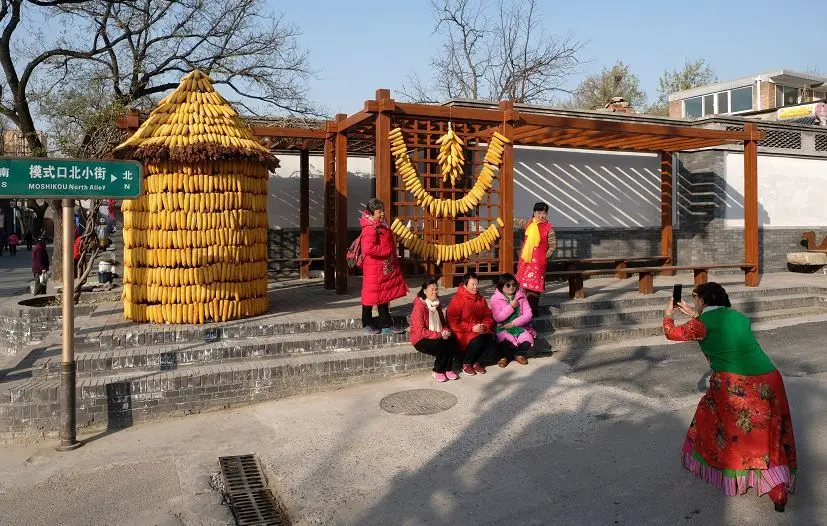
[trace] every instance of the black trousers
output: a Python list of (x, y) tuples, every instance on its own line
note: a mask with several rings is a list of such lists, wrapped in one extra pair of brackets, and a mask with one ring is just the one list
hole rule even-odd
[(502, 347), (501, 354), (505, 356), (509, 361), (513, 361), (515, 358), (515, 356), (525, 356), (530, 348), (531, 348), (531, 344), (527, 342), (522, 342), (518, 347), (509, 342), (502, 342)]
[(527, 299), (531, 308), (533, 317), (537, 317), (539, 314), (539, 310), (540, 292), (524, 289)]
[(9, 245), (9, 251), (10, 255), (16, 255), (17, 247), (17, 245), (12, 245)]
[(373, 326), (380, 329), (390, 327), (392, 324), (389, 308), (389, 304), (385, 303), (377, 306), (379, 315), (378, 319), (378, 323), (374, 323), (372, 312), (374, 306), (362, 305), (362, 327)]
[(418, 351), (435, 357), (433, 372), (442, 373), (453, 369), (453, 362), (456, 352), (456, 341), (454, 337), (447, 339), (435, 339), (425, 338), (416, 343), (413, 347)]
[(477, 336), (470, 341), (466, 348), (465, 355), (462, 363), (469, 364), (480, 362), (484, 360), (496, 362), (499, 358), (501, 353), (496, 341), (496, 337), (491, 333), (484, 333)]

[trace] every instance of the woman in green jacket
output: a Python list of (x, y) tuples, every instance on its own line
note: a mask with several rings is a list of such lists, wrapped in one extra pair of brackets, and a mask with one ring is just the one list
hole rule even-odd
[(777, 511), (784, 511), (788, 493), (794, 490), (797, 461), (792, 422), (786, 393), (781, 375), (757, 342), (747, 317), (732, 309), (727, 293), (721, 285), (710, 282), (696, 287), (693, 292), (694, 308), (682, 300), (676, 307), (692, 319), (677, 328), (671, 318), (674, 308), (671, 297), (663, 321), (665, 335), (669, 340), (698, 342), (713, 371), (707, 392), (699, 403), (682, 449), (682, 465), (695, 475), (723, 491), (728, 496), (744, 494), (751, 486), (759, 496), (769, 493)]

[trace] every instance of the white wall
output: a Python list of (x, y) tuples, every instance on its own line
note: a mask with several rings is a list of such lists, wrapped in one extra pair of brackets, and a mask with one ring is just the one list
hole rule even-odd
[[(294, 229), (299, 228), (299, 155), (277, 155), (280, 165), (270, 177), (268, 183), (268, 219), (271, 228)], [(348, 223), (351, 228), (358, 228), (360, 215), (365, 203), (370, 197), (371, 188), (373, 184), (373, 159), (350, 157), (348, 161)], [(323, 173), (324, 161), (323, 156), (310, 156), (310, 227), (314, 229), (323, 229), (324, 207)]]
[[(759, 225), (768, 228), (784, 228), (827, 224), (827, 160), (809, 159), (758, 155), (758, 166)], [(742, 228), (744, 224), (743, 207), (744, 177), (744, 164), (743, 153), (726, 153), (725, 166), (726, 191), (727, 195), (725, 217), (725, 227)]]
[(517, 147), (515, 152), (514, 175), (514, 214), (519, 217), (530, 216), (535, 202), (544, 201), (550, 206), (549, 219), (556, 228), (628, 228), (661, 227), (660, 159), (657, 154), (611, 152), (591, 150)]

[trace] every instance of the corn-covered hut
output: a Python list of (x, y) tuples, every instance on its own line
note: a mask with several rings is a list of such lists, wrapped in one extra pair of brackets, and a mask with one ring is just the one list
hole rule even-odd
[(261, 314), (268, 310), (267, 287), (267, 183), (269, 171), (279, 165), (277, 159), (257, 141), (231, 105), (214, 89), (210, 77), (197, 70), (183, 77), (177, 89), (162, 100), (136, 132), (115, 150), (119, 157), (137, 159), (145, 166), (144, 195), (123, 203), (124, 225), (124, 316), (133, 321), (181, 324), (231, 320)]

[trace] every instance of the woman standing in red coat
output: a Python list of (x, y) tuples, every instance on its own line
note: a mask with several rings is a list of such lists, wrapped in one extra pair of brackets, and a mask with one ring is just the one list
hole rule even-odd
[[(362, 309), (362, 325), (367, 334), (377, 334), (381, 332), (403, 333), (406, 329), (392, 325), (389, 307), (390, 301), (406, 296), (409, 290), (397, 261), (396, 241), (386, 222), (384, 204), (379, 199), (370, 199), (360, 220), (361, 230), (361, 252), (364, 257), (362, 264), (363, 276), (361, 297)], [(374, 323), (372, 312), (373, 306), (377, 306), (379, 314), (378, 323)]]
[(487, 351), (493, 351), (497, 352), (498, 348), (494, 332), (495, 322), (492, 312), (485, 298), (479, 294), (479, 278), (474, 272), (468, 272), (463, 278), (463, 282), (447, 307), (447, 316), (449, 327), (456, 337), (458, 350), (464, 352), (462, 372), (468, 375), (485, 374), (485, 369), (480, 361)]
[(553, 227), (547, 220), (548, 206), (545, 202), (539, 202), (534, 205), (532, 220), (515, 220), (515, 224), (521, 224), (525, 226), (525, 239), (519, 260), (516, 278), (527, 297), (534, 317), (538, 316), (539, 299), (545, 288), (545, 276), (547, 264), (557, 247), (556, 236)]

